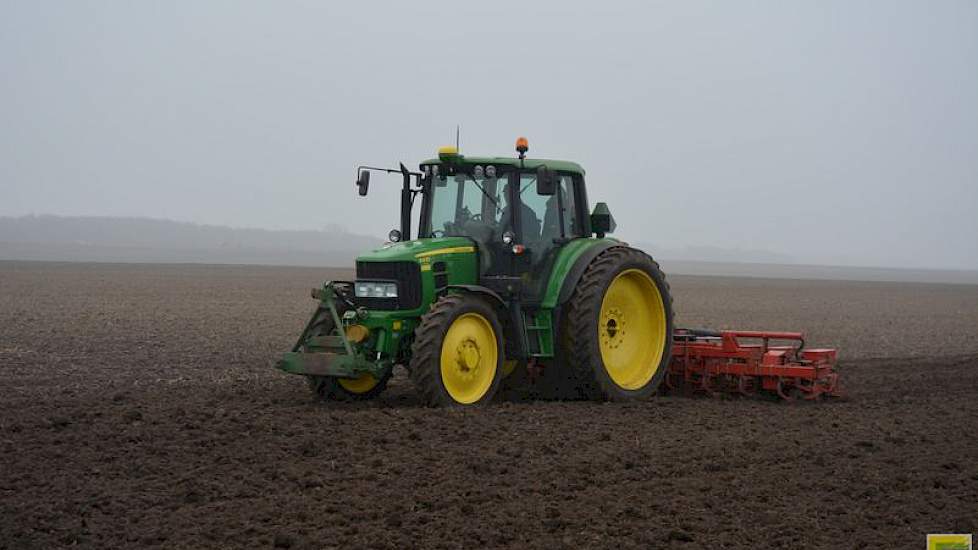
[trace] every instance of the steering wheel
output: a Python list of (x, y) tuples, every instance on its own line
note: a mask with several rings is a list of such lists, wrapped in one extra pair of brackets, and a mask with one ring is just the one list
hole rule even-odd
[(473, 221), (477, 221), (481, 222), (482, 220), (482, 213), (479, 213), (471, 215), (470, 220)]
[(441, 238), (446, 236), (445, 230), (435, 229), (431, 231), (431, 234), (433, 238)]

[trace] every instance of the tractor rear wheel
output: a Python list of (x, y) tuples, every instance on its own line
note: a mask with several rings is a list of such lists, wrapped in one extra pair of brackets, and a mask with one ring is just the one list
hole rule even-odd
[(672, 344), (673, 311), (669, 287), (657, 263), (648, 255), (638, 250), (625, 247), (614, 247), (597, 256), (586, 269), (573, 293), (566, 311), (563, 355), (570, 364), (579, 394), (587, 398), (620, 401), (647, 398), (654, 394), (668, 370)]
[[(325, 376), (307, 375), (306, 377), (309, 388), (317, 398), (346, 401), (357, 400), (368, 400), (374, 398), (384, 391), (391, 376), (391, 371), (387, 371), (382, 377), (378, 378), (368, 373), (354, 379)], [(322, 318), (317, 321), (310, 330), (309, 336), (322, 336), (334, 333), (334, 323), (329, 312), (322, 312)], [(341, 315), (344, 311), (338, 311)], [(307, 351), (304, 347), (303, 351)]]
[(481, 405), (491, 401), (497, 391), (503, 376), (503, 332), (497, 316), (491, 305), (481, 298), (466, 294), (453, 294), (438, 299), (424, 316), (415, 332), (416, 338), (412, 348), (412, 358), (410, 362), (410, 375), (424, 403), (430, 406), (464, 406)]

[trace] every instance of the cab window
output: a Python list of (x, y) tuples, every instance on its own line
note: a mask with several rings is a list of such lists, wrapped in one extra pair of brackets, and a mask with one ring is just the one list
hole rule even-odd
[(552, 196), (539, 195), (536, 190), (536, 175), (531, 173), (521, 174), (520, 181), (521, 221), (523, 241), (538, 242), (547, 246), (552, 245), (554, 239), (577, 236), (581, 234), (577, 218), (573, 176), (567, 175), (559, 175), (556, 192)]
[(551, 239), (566, 237), (571, 237), (581, 234), (580, 229), (577, 224), (576, 206), (573, 177), (566, 175), (560, 175), (556, 193), (547, 199), (547, 208), (543, 223), (543, 236)]
[(492, 234), (497, 233), (501, 222), (502, 208), (498, 190), (498, 180), (494, 178), (476, 178), (469, 174), (458, 173), (450, 176), (433, 178), (431, 185), (431, 237), (456, 236), (472, 237), (478, 240), (487, 240)]

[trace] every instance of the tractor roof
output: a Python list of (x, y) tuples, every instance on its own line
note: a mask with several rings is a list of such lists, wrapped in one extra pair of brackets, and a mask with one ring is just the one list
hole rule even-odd
[[(534, 170), (543, 165), (552, 170), (558, 171), (575, 173), (583, 175), (585, 171), (578, 163), (570, 161), (546, 159), (537, 159), (525, 158), (522, 165), (527, 169)], [(453, 163), (472, 165), (502, 165), (520, 167), (520, 159), (509, 157), (472, 157), (459, 155), (453, 159)], [(421, 165), (438, 164), (444, 164), (443, 160), (435, 158), (423, 161)]]

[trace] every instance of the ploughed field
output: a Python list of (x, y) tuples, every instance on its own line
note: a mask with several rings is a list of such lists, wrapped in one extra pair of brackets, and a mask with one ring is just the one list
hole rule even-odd
[(809, 406), (736, 399), (660, 397), (644, 403), (503, 402), (475, 411), (421, 409), (402, 370), (382, 398), (370, 404), (313, 403), (303, 380), (271, 369), (278, 354), (291, 346), (314, 306), (307, 291), (329, 277), (349, 278), (349, 271), (303, 268), (5, 263), (0, 263), (0, 548), (263, 547), (320, 548), (562, 547), (789, 548), (923, 547), (926, 533), (978, 532), (978, 286), (775, 280), (670, 276), (679, 326), (806, 331), (811, 345), (837, 345), (848, 399)]

